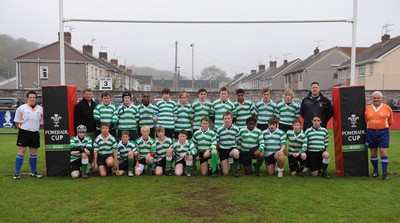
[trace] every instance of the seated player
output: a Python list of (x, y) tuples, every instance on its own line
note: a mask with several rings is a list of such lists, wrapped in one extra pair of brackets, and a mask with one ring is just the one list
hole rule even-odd
[(148, 174), (151, 175), (153, 174), (153, 163), (156, 150), (156, 141), (152, 138), (149, 136), (150, 132), (150, 128), (147, 126), (142, 126), (140, 131), (142, 136), (137, 139), (135, 143), (137, 148), (139, 152), (139, 158), (135, 168), (135, 174), (136, 176), (140, 176), (143, 172), (146, 165), (148, 165)]
[(156, 129), (157, 138), (156, 139), (156, 153), (154, 158), (155, 168), (155, 174), (158, 176), (162, 175), (165, 172), (167, 176), (171, 176), (171, 170), (170, 172), (172, 157), (172, 139), (165, 136), (165, 128), (159, 125)]
[[(90, 156), (92, 147), (92, 141), (90, 137), (86, 135), (87, 128), (83, 125), (79, 125), (76, 130), (77, 132), (77, 136), (73, 136), (70, 140), (70, 144), (69, 147), (71, 151), (70, 154), (70, 164), (71, 176), (73, 179), (77, 178), (81, 175), (84, 180), (90, 176), (87, 174), (88, 158)], [(80, 170), (81, 170), (81, 174), (80, 175)]]
[(297, 118), (292, 121), (292, 127), (293, 129), (287, 131), (287, 138), (289, 150), (288, 153), (288, 157), (290, 172), (292, 176), (296, 176), (298, 174), (303, 174), (303, 172), (306, 162), (306, 157), (307, 159), (306, 153), (301, 153), (301, 155), (299, 155), (299, 151), (301, 150), (303, 142), (305, 137), (304, 133), (301, 128), (301, 121)]
[(188, 134), (183, 130), (179, 131), (178, 140), (172, 147), (173, 151), (175, 160), (175, 175), (180, 177), (183, 173), (184, 168), (185, 169), (185, 173), (187, 177), (191, 177), (191, 168), (193, 164), (193, 155), (195, 155), (197, 151), (194, 145), (191, 141), (187, 140)]
[(134, 176), (133, 172), (133, 168), (135, 160), (135, 156), (137, 160), (137, 150), (135, 144), (129, 140), (130, 138), (131, 132), (127, 131), (128, 130), (123, 130), (119, 135), (121, 136), (121, 140), (118, 144), (117, 149), (118, 155), (118, 159), (116, 165), (116, 175), (119, 176), (125, 175), (123, 174), (127, 172), (129, 177), (133, 177)]
[(263, 131), (263, 135), (264, 139), (265, 147), (264, 151), (265, 161), (267, 168), (268, 175), (273, 175), (275, 172), (275, 164), (277, 167), (278, 177), (283, 177), (284, 165), (284, 159), (286, 151), (286, 133), (282, 130), (278, 129), (278, 119), (273, 115), (268, 121), (268, 128)]
[(104, 177), (112, 174), (112, 169), (115, 165), (116, 161), (118, 158), (117, 146), (117, 142), (114, 136), (112, 136), (109, 132), (110, 129), (108, 123), (101, 123), (100, 128), (101, 134), (97, 136), (95, 140), (93, 145), (94, 149), (94, 170), (100, 172), (100, 176)]

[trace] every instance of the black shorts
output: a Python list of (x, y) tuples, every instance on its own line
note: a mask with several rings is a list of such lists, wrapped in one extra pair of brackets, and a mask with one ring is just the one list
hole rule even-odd
[[(192, 131), (187, 131), (185, 130), (187, 134), (187, 139), (190, 140), (192, 135)], [(178, 139), (179, 133), (179, 131), (175, 131), (174, 134), (175, 139)]]
[(274, 155), (275, 157), (275, 153), (274, 153), (270, 155), (265, 157), (265, 161), (266, 165), (268, 165), (275, 164), (276, 162)]
[[(208, 161), (210, 158), (204, 158), (204, 153), (206, 152), (200, 152), (199, 151), (198, 156), (200, 159), (200, 164), (201, 164)], [(211, 152), (210, 153), (212, 156)]]
[(252, 160), (252, 159), (256, 159), (255, 155), (254, 155), (255, 153), (258, 149), (258, 147), (254, 147), (249, 151), (240, 151), (240, 161), (243, 166), (251, 166)]
[(17, 138), (17, 142), (16, 144), (17, 146), (35, 148), (39, 148), (40, 146), (40, 137), (39, 132), (33, 132), (21, 129), (19, 129)]
[(80, 171), (81, 165), (82, 162), (80, 158), (78, 159), (77, 159), (72, 162), (70, 162), (70, 172), (72, 173), (74, 171)]
[(163, 171), (165, 169), (166, 163), (166, 157), (163, 158), (156, 163), (155, 166), (158, 167), (162, 167)]
[(112, 154), (108, 154), (110, 155), (99, 155), (97, 161), (97, 165), (100, 166), (107, 166), (106, 161), (107, 158), (112, 156)]
[(220, 161), (222, 161), (229, 158), (231, 157), (229, 155), (232, 150), (233, 149), (219, 149), (219, 153)]
[(119, 170), (126, 171), (128, 170), (128, 159), (123, 160), (125, 161), (119, 163)]
[(144, 158), (145, 159), (140, 159), (139, 162), (139, 164), (141, 164), (145, 166), (147, 163), (146, 164), (146, 159)]
[(309, 165), (310, 170), (312, 171), (316, 171), (321, 169), (322, 167), (322, 162), (323, 158), (322, 155), (324, 151), (314, 152), (308, 151), (307, 154), (307, 158)]
[(186, 166), (186, 163), (184, 159), (182, 159), (180, 160), (175, 162), (175, 166), (179, 164), (183, 164), (181, 165)]
[(293, 129), (293, 126), (292, 125), (288, 125), (280, 123), (279, 124), (279, 129), (283, 130), (285, 133), (289, 130)]
[(268, 129), (269, 125), (268, 127), (268, 124), (257, 124), (257, 128), (261, 130), (261, 131), (265, 131), (263, 130)]
[(301, 156), (293, 157), (293, 155), (289, 155), (288, 158), (290, 172), (293, 172), (297, 170), (298, 163), (304, 163), (305, 165), (305, 159), (304, 162), (301, 158)]

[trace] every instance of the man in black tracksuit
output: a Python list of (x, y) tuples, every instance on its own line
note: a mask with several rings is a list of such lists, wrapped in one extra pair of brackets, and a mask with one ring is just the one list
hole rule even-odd
[(302, 101), (300, 109), (300, 115), (304, 118), (303, 127), (304, 131), (312, 126), (312, 118), (314, 114), (318, 114), (322, 119), (321, 127), (326, 128), (328, 122), (333, 115), (333, 108), (330, 100), (322, 95), (320, 92), (319, 82), (313, 82), (309, 93)]
[(87, 130), (87, 135), (89, 136), (94, 140), (96, 136), (95, 134), (96, 130), (96, 124), (93, 115), (93, 111), (96, 105), (95, 101), (92, 98), (92, 90), (90, 89), (85, 89), (83, 93), (83, 99), (75, 106), (74, 113), (74, 122), (75, 130), (77, 126), (82, 125), (86, 126)]

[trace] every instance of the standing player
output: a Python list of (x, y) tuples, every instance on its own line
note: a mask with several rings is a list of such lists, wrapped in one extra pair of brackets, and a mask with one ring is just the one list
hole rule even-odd
[(253, 173), (251, 164), (253, 159), (256, 159), (257, 161), (254, 166), (255, 166), (255, 175), (260, 177), (260, 168), (264, 159), (263, 153), (265, 145), (263, 135), (261, 130), (256, 127), (256, 118), (250, 115), (246, 120), (247, 127), (240, 130), (238, 140), (238, 148), (239, 146), (241, 164), (243, 165), (245, 174), (250, 175)]
[(162, 88), (162, 100), (157, 102), (155, 105), (155, 121), (158, 127), (159, 126), (163, 126), (165, 129), (165, 133), (167, 137), (172, 138), (173, 138), (175, 126), (175, 122), (177, 119), (176, 103), (170, 99), (170, 91), (168, 88), (164, 88), (163, 90)]
[(256, 113), (258, 118), (257, 121), (257, 128), (258, 128), (263, 131), (267, 129), (268, 129), (268, 120), (275, 114), (276, 104), (275, 102), (271, 100), (270, 95), (270, 90), (267, 88), (263, 90), (263, 100), (257, 102), (256, 105)]
[(155, 124), (154, 120), (156, 108), (153, 104), (150, 103), (150, 94), (146, 92), (142, 93), (142, 104), (137, 107), (138, 111), (136, 118), (139, 127), (139, 131), (138, 132), (140, 138), (141, 134), (141, 127), (146, 126), (148, 126), (150, 130), (150, 136), (153, 137), (155, 136), (154, 126)]
[(37, 161), (37, 153), (40, 146), (40, 140), (39, 129), (41, 124), (43, 124), (43, 108), (36, 103), (37, 94), (33, 91), (29, 91), (26, 96), (27, 98), (27, 103), (17, 108), (14, 119), (15, 124), (19, 130), (18, 131), (17, 143), (18, 151), (15, 162), (15, 170), (14, 179), (20, 179), (20, 170), (22, 166), (25, 154), (28, 147), (29, 147), (30, 155), (29, 161), (31, 169), (30, 176), (40, 178), (43, 176), (36, 171)]
[(196, 149), (192, 142), (189, 140), (187, 140), (187, 133), (183, 130), (179, 131), (178, 140), (172, 147), (175, 158), (175, 175), (180, 177), (183, 173), (183, 169), (185, 168), (185, 173), (187, 177), (191, 177), (191, 169), (193, 162), (193, 157), (196, 153)]
[(76, 128), (77, 136), (73, 136), (70, 140), (70, 146), (69, 144), (70, 152), (70, 163), (71, 177), (74, 179), (80, 177), (80, 170), (82, 166), (81, 176), (84, 179), (88, 178), (87, 169), (89, 159), (88, 158), (92, 152), (91, 153), (92, 147), (92, 138), (86, 135), (87, 130), (85, 125), (80, 125)]
[(215, 132), (209, 129), (209, 125), (210, 121), (208, 117), (203, 117), (201, 120), (201, 129), (195, 131), (193, 135), (192, 140), (198, 152), (198, 155), (200, 159), (201, 173), (204, 177), (208, 172), (208, 161), (211, 157), (212, 161), (212, 173), (211, 171), (213, 177), (218, 177), (217, 169), (218, 159), (218, 152), (216, 148), (217, 146), (216, 136)]
[(148, 174), (151, 175), (153, 174), (153, 163), (156, 150), (156, 143), (154, 139), (149, 136), (150, 132), (150, 131), (149, 127), (145, 126), (141, 127), (141, 132), (142, 136), (137, 139), (135, 143), (137, 148), (139, 152), (139, 160), (135, 168), (135, 174), (136, 176), (140, 176), (143, 172), (146, 164), (148, 165)]
[(192, 132), (192, 120), (189, 113), (190, 113), (191, 107), (190, 103), (188, 101), (188, 94), (186, 91), (182, 91), (179, 95), (179, 100), (177, 104), (176, 110), (177, 112), (177, 119), (175, 125), (175, 138), (178, 139), (178, 135), (181, 130), (183, 130), (187, 132), (189, 140), (191, 138)]
[(288, 130), (287, 133), (287, 138), (289, 150), (288, 153), (288, 160), (289, 164), (290, 172), (292, 176), (296, 176), (299, 172), (299, 174), (303, 174), (303, 170), (305, 166), (306, 162), (306, 157), (307, 159), (306, 153), (303, 153), (299, 154), (300, 151), (302, 147), (305, 136), (305, 135), (301, 128), (301, 121), (297, 118), (292, 121), (292, 123), (293, 129)]
[(389, 143), (390, 139), (389, 126), (394, 123), (393, 113), (390, 107), (386, 104), (382, 103), (382, 98), (383, 96), (381, 92), (375, 91), (372, 95), (372, 104), (367, 107), (365, 111), (365, 120), (367, 124), (367, 145), (371, 150), (371, 162), (375, 171), (369, 177), (375, 178), (379, 176), (378, 161), (378, 148), (380, 151), (381, 162), (382, 168), (382, 179), (386, 181), (390, 178), (387, 175), (388, 157), (388, 153)]
[(97, 128), (98, 129), (97, 134), (98, 136), (100, 133), (100, 126), (103, 122), (109, 126), (109, 133), (114, 137), (116, 137), (116, 132), (114, 124), (112, 122), (112, 118), (115, 110), (116, 110), (115, 106), (111, 104), (111, 94), (107, 91), (106, 91), (101, 94), (101, 99), (102, 103), (101, 104), (97, 104), (95, 108), (94, 107), (93, 115), (96, 122)]
[(191, 107), (190, 114), (192, 120), (193, 128), (193, 132), (194, 132), (201, 128), (201, 121), (203, 117), (207, 117), (211, 116), (209, 115), (211, 108), (212, 104), (210, 100), (208, 99), (207, 98), (207, 91), (204, 89), (199, 89), (198, 92), (198, 99), (194, 100)]
[(302, 148), (299, 153), (300, 155), (307, 150), (307, 158), (311, 172), (312, 176), (318, 176), (318, 171), (322, 169), (322, 177), (329, 179), (329, 177), (326, 172), (330, 160), (330, 156), (326, 149), (328, 145), (329, 141), (329, 137), (327, 128), (321, 127), (322, 119), (317, 113), (312, 118), (312, 122), (313, 126), (309, 128), (305, 131), (305, 137)]
[(222, 87), (219, 91), (220, 98), (213, 102), (212, 105), (210, 115), (212, 117), (214, 117), (214, 130), (216, 130), (224, 124), (223, 114), (228, 111), (232, 114), (233, 119), (236, 118), (236, 112), (237, 114), (236, 108), (233, 102), (229, 100), (229, 92), (227, 88), (226, 87)]
[(122, 94), (123, 103), (114, 111), (112, 119), (112, 123), (113, 123), (117, 126), (118, 132), (118, 139), (121, 140), (123, 130), (124, 131), (128, 131), (129, 133), (129, 137), (132, 141), (137, 139), (137, 122), (136, 118), (138, 111), (135, 105), (132, 103), (131, 98), (131, 93), (126, 91)]
[(233, 177), (238, 177), (237, 167), (239, 162), (239, 151), (237, 147), (237, 141), (239, 133), (239, 128), (238, 128), (232, 124), (233, 119), (233, 115), (229, 112), (225, 112), (223, 115), (223, 122), (225, 123), (216, 130), (218, 146), (219, 151), (221, 168), (224, 175), (227, 175), (229, 172), (228, 158), (233, 157), (233, 164), (231, 169)]
[(278, 177), (283, 177), (284, 165), (284, 161), (286, 145), (286, 134), (282, 130), (278, 129), (278, 119), (274, 116), (269, 119), (268, 124), (268, 129), (264, 130), (263, 133), (265, 145), (265, 160), (267, 167), (267, 171), (269, 175), (273, 175), (275, 172), (275, 164), (277, 167)]
[(286, 89), (283, 96), (283, 100), (278, 103), (276, 108), (275, 115), (279, 120), (279, 129), (284, 130), (282, 131), (286, 132), (292, 128), (293, 130), (292, 125), (293, 120), (299, 117), (300, 108), (299, 104), (293, 102), (293, 98), (294, 92), (290, 89)]
[(130, 141), (130, 132), (125, 130), (121, 132), (121, 141), (119, 142), (117, 147), (118, 157), (116, 165), (116, 175), (118, 176), (122, 176), (127, 170), (129, 178), (134, 176), (133, 172), (133, 168), (135, 160), (135, 156), (137, 160), (137, 151), (136, 147), (134, 143)]
[(237, 97), (237, 101), (234, 102), (237, 111), (236, 122), (235, 124), (239, 129), (246, 128), (246, 119), (252, 115), (255, 115), (255, 106), (253, 102), (247, 99), (245, 99), (245, 91), (242, 89), (238, 89), (236, 92)]
[(172, 158), (172, 139), (165, 136), (165, 131), (164, 127), (160, 126), (159, 125), (156, 129), (157, 136), (156, 141), (156, 151), (154, 161), (156, 167), (155, 170), (155, 174), (158, 176), (162, 175), (164, 171), (168, 177), (172, 175), (170, 170), (171, 166)]
[(118, 160), (117, 145), (117, 141), (114, 136), (112, 136), (109, 132), (110, 129), (108, 123), (103, 123), (100, 125), (101, 135), (97, 136), (93, 143), (94, 153), (94, 170), (100, 172), (100, 176), (104, 177), (112, 174), (112, 169), (115, 165), (117, 158)]

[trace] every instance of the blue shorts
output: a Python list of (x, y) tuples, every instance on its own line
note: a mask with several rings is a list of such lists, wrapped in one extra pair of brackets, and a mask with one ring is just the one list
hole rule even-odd
[(389, 148), (390, 133), (388, 128), (380, 130), (367, 129), (366, 146), (369, 148)]

